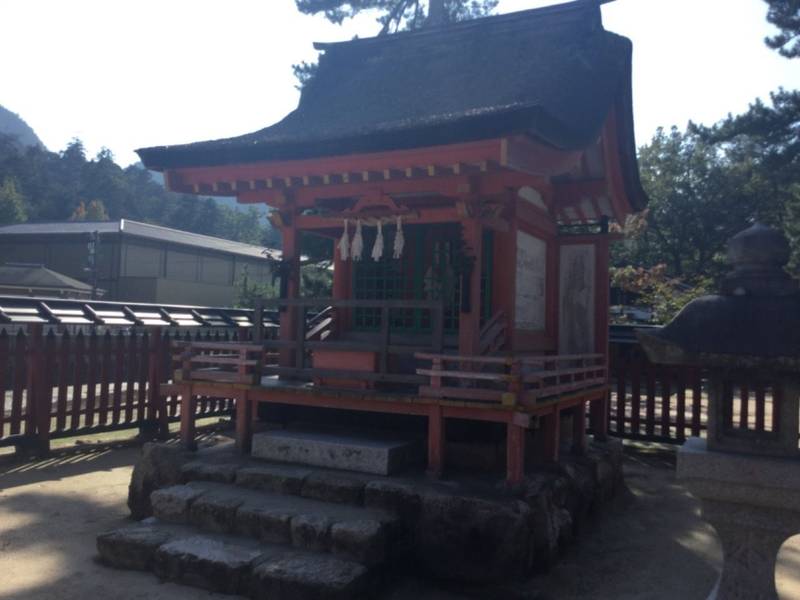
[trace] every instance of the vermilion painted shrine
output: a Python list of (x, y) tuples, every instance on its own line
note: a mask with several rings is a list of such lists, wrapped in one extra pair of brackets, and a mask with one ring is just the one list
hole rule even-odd
[[(233, 395), (238, 400), (239, 443), (248, 448), (255, 405), (271, 403), (420, 416), (428, 418), (428, 470), (439, 474), (444, 467), (445, 423), (452, 418), (505, 424), (507, 480), (520, 483), (525, 473), (526, 444), (535, 443), (541, 460), (558, 459), (561, 414), (573, 414), (573, 446), (583, 445), (586, 406), (591, 406), (591, 428), (601, 437), (606, 428), (609, 223), (620, 223), (647, 203), (638, 178), (632, 123), (630, 40), (604, 30), (597, 2), (578, 2), (381, 37), (315, 45), (322, 53), (317, 74), (304, 88), (298, 108), (273, 126), (240, 137), (138, 150), (145, 167), (163, 172), (169, 189), (181, 192), (235, 196), (240, 203), (266, 203), (283, 237), (283, 279), (278, 339), (251, 347), (226, 347), (233, 355), (214, 359), (221, 348), (195, 346), (182, 354), (182, 378), (176, 385), (184, 397)], [(300, 239), (307, 234), (326, 237), (335, 248), (332, 298), (299, 298)], [(192, 443), (191, 411), (185, 411), (184, 440)]]

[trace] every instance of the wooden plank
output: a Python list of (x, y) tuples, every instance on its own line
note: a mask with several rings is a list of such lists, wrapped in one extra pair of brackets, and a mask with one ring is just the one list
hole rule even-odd
[(692, 436), (699, 437), (701, 432), (702, 398), (702, 382), (701, 371), (695, 367), (690, 370), (690, 377), (692, 384), (692, 420), (691, 424)]
[(637, 436), (640, 432), (641, 420), (641, 362), (635, 359), (630, 370), (631, 376), (631, 410), (630, 433)]
[(661, 431), (661, 435), (665, 437), (670, 437), (671, 403), (671, 378), (672, 372), (670, 368), (662, 368), (661, 371)]
[(464, 388), (444, 386), (439, 387), (433, 386), (420, 386), (418, 392), (422, 396), (437, 398), (460, 398), (468, 400), (495, 402), (501, 402), (505, 392), (501, 390), (491, 390), (476, 388)]
[(74, 343), (75, 350), (74, 355), (74, 367), (72, 401), (70, 425), (69, 429), (79, 429), (81, 425), (80, 422), (80, 411), (82, 407), (82, 391), (86, 369), (85, 360), (85, 337), (80, 330), (75, 338)]
[(6, 391), (8, 386), (8, 377), (12, 363), (10, 359), (11, 355), (9, 349), (9, 338), (7, 332), (4, 330), (0, 332), (0, 394), (2, 394), (2, 404), (0, 407), (0, 440), (5, 436), (6, 404), (7, 395)]
[(621, 433), (625, 433), (626, 399), (627, 383), (626, 375), (628, 371), (627, 366), (624, 362), (620, 362), (617, 366), (616, 371), (617, 384), (616, 407), (616, 432)]
[(763, 383), (757, 382), (755, 388), (756, 413), (755, 420), (755, 425), (756, 431), (762, 432), (764, 431), (765, 417), (765, 404), (766, 406), (765, 389)]
[(476, 371), (454, 371), (446, 370), (438, 371), (430, 369), (416, 369), (416, 373), (420, 375), (435, 376), (443, 378), (466, 379), (483, 380), (501, 382), (508, 382), (512, 381), (512, 377), (508, 374), (500, 373), (487, 373)]
[(103, 337), (102, 344), (100, 386), (99, 413), (99, 423), (104, 426), (108, 421), (109, 399), (109, 388), (111, 376), (110, 367), (110, 363), (112, 358), (111, 343), (111, 333), (107, 330)]
[(114, 360), (114, 367), (112, 407), (112, 424), (118, 424), (120, 421), (122, 397), (122, 390), (124, 378), (124, 354), (125, 350), (124, 341), (124, 333), (120, 330), (114, 338), (113, 348)]
[(651, 367), (646, 370), (646, 407), (645, 430), (647, 435), (650, 436), (654, 435), (655, 431), (655, 373), (656, 367), (648, 365)]
[(64, 431), (66, 424), (67, 400), (67, 394), (69, 382), (69, 375), (71, 363), (71, 337), (68, 332), (64, 332), (60, 339), (57, 371), (58, 375), (56, 409), (56, 423), (55, 427), (56, 431)]
[(27, 338), (21, 329), (15, 338), (14, 351), (14, 377), (12, 397), (12, 403), (10, 419), (10, 435), (20, 434), (23, 409), (23, 395), (26, 383), (25, 379), (26, 375), (27, 351)]
[(146, 329), (141, 338), (141, 342), (138, 349), (137, 366), (137, 380), (138, 385), (137, 392), (137, 421), (140, 422), (145, 419), (151, 419), (155, 416), (152, 413), (153, 408), (147, 402), (148, 357), (149, 353), (149, 334)]
[(749, 387), (747, 383), (742, 383), (740, 386), (740, 412), (739, 427), (743, 429), (749, 429), (749, 397), (750, 399)]
[(96, 395), (96, 389), (99, 378), (99, 369), (98, 342), (96, 333), (93, 330), (89, 337), (87, 359), (87, 380), (86, 378), (87, 387), (85, 426), (90, 427), (94, 424), (95, 417)]
[(431, 405), (428, 414), (428, 473), (433, 477), (437, 478), (441, 477), (444, 465), (445, 447), (445, 423), (441, 406), (435, 405)]
[(526, 430), (510, 422), (506, 427), (506, 453), (507, 475), (507, 482), (511, 485), (516, 485), (521, 484), (525, 476), (525, 462)]
[(679, 367), (677, 377), (677, 403), (676, 426), (676, 438), (681, 442), (685, 441), (686, 437), (685, 413), (686, 411), (686, 369)]
[(190, 380), (207, 381), (218, 381), (242, 383), (252, 383), (252, 376), (248, 375), (243, 375), (236, 372), (207, 370), (196, 370), (190, 372)]
[(136, 376), (137, 370), (138, 349), (139, 335), (133, 330), (129, 336), (127, 346), (127, 369), (125, 378), (126, 382), (125, 407), (125, 422), (129, 423), (134, 421), (135, 389)]

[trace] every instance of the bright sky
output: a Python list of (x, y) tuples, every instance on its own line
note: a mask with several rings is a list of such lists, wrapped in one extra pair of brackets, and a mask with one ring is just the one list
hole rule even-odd
[[(8, 0), (0, 0), (0, 104), (22, 116), (51, 150), (62, 150), (72, 137), (82, 138), (90, 155), (106, 145), (123, 165), (137, 160), (134, 148), (211, 139), (253, 131), (275, 122), (295, 107), (298, 99), (291, 64), (315, 58), (312, 41), (332, 41), (374, 35), (379, 28), (370, 15), (340, 27), (296, 12), (293, 0)], [(785, 60), (762, 44), (769, 31), (764, 0), (618, 0), (603, 7), (605, 27), (634, 40), (634, 98), (638, 144), (648, 141), (658, 126), (685, 125), (689, 119), (711, 124), (731, 112), (742, 112), (755, 97), (765, 97), (777, 87), (800, 88), (800, 61)], [(556, 0), (500, 0), (499, 11), (503, 13), (551, 4)]]

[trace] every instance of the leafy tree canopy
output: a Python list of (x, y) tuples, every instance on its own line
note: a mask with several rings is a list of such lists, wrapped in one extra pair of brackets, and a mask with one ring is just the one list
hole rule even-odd
[(800, 0), (765, 0), (769, 6), (767, 18), (768, 22), (775, 26), (779, 29), (779, 33), (765, 40), (770, 48), (778, 50), (780, 54), (788, 58), (800, 57)]
[(435, 20), (453, 22), (488, 15), (497, 6), (498, 0), (431, 0), (427, 2), (420, 0), (296, 0), (296, 5), (299, 11), (305, 14), (324, 14), (327, 19), (336, 24), (340, 24), (346, 19), (351, 18), (364, 11), (374, 11), (378, 14), (377, 20), (381, 25), (380, 35), (405, 29), (415, 29), (423, 26), (430, 15)]

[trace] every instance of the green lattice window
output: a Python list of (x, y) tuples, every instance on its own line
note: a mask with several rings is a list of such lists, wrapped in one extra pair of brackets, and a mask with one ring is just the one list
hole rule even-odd
[[(405, 246), (403, 257), (398, 260), (393, 259), (394, 227), (384, 227), (385, 248), (383, 258), (377, 262), (371, 259), (370, 254), (375, 238), (375, 228), (364, 228), (364, 254), (361, 261), (354, 262), (353, 281), (353, 298), (358, 299), (384, 300), (394, 299), (417, 300), (434, 300), (445, 299), (444, 328), (446, 332), (455, 332), (458, 328), (460, 300), (460, 277), (453, 267), (453, 253), (459, 246), (457, 242), (461, 232), (457, 225), (439, 226), (408, 226), (405, 230)], [(420, 309), (394, 309), (390, 314), (392, 329), (413, 332), (431, 331), (431, 316), (429, 311)], [(380, 309), (363, 308), (354, 310), (354, 324), (357, 329), (374, 330), (380, 326)]]

